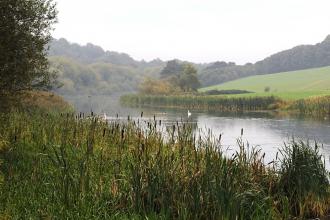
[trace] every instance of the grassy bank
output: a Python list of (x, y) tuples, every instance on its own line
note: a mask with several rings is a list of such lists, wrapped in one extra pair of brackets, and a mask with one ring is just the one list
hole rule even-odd
[(189, 124), (178, 124), (161, 129), (162, 121), (125, 121), (101, 122), (94, 118), (86, 118), (82, 115), (69, 115), (12, 113), (0, 115), (1, 174), (3, 179), (0, 189), (0, 218), (17, 219), (131, 219), (169, 219), (282, 219), (316, 217), (324, 216), (329, 213), (330, 203), (328, 174), (325, 169), (323, 159), (319, 154), (317, 146), (311, 147), (307, 144), (294, 142), (282, 148), (279, 159), (267, 165), (263, 163), (264, 155), (260, 150), (246, 146), (238, 139), (240, 150), (230, 157), (226, 157), (221, 148), (221, 138), (196, 136)]
[(273, 96), (265, 96), (257, 97), (250, 96), (244, 97), (222, 96), (203, 96), (199, 95), (177, 96), (159, 96), (137, 95), (126, 95), (121, 98), (121, 103), (128, 106), (137, 107), (168, 107), (200, 110), (223, 111), (230, 111), (234, 112), (243, 111), (263, 111), (272, 110), (294, 112), (299, 114), (303, 114), (317, 116), (322, 116), (322, 117), (330, 115), (330, 96), (317, 97), (295, 100), (286, 100)]
[(287, 100), (294, 100), (312, 98), (319, 96), (330, 96), (330, 91), (329, 87), (330, 81), (330, 67), (319, 68), (295, 71), (278, 73), (272, 74), (260, 75), (243, 78), (218, 85), (216, 85), (200, 89), (200, 92), (205, 92), (211, 90), (230, 90), (239, 89), (254, 92), (249, 94), (233, 95), (236, 97), (261, 96), (275, 96)]
[(60, 96), (55, 94), (51, 92), (41, 91), (29, 91), (27, 92), (23, 92), (19, 93), (14, 96), (11, 94), (0, 94), (0, 112), (9, 111), (13, 109), (17, 109), (33, 111), (37, 111), (60, 112), (73, 112), (73, 107)]

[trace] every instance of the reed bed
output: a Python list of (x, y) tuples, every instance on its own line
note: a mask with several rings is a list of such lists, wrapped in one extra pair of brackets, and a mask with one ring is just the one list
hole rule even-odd
[(218, 111), (236, 111), (234, 112), (243, 111), (273, 110), (277, 108), (283, 101), (278, 98), (272, 96), (264, 97), (237, 97), (215, 96), (181, 95), (183, 96), (160, 96), (138, 95), (126, 95), (121, 97), (121, 103), (125, 105), (134, 106), (140, 106), (144, 107), (148, 106), (165, 107), (173, 107), (189, 109), (207, 110)]
[(245, 111), (259, 111), (276, 110), (294, 112), (305, 115), (318, 116), (326, 117), (330, 115), (330, 96), (317, 97), (292, 101), (286, 101), (274, 96), (252, 97), (237, 97), (189, 95), (183, 96), (160, 96), (138, 95), (126, 95), (121, 98), (121, 103), (128, 106), (139, 107), (146, 107), (150, 106), (155, 107), (167, 107), (191, 109), (203, 110), (236, 112)]
[(32, 114), (18, 113), (0, 114), (0, 141), (2, 148), (0, 157), (3, 162), (1, 168), (4, 178), (3, 183), (0, 187), (0, 219), (156, 219), (288, 219), (326, 216), (330, 212), (329, 189), (329, 174), (325, 168), (323, 158), (319, 153), (317, 143), (312, 148), (308, 143), (294, 142), (284, 146), (279, 152), (279, 157), (269, 164), (264, 163), (264, 155), (259, 149), (248, 146), (238, 139), (239, 150), (230, 157), (225, 156), (225, 152), (221, 147), (221, 137), (216, 138), (212, 136), (211, 132), (204, 136), (198, 135), (190, 124), (179, 123), (160, 129), (162, 121), (141, 119), (133, 121), (129, 118), (124, 122), (117, 120), (105, 122), (95, 117), (86, 117), (82, 114)]
[(313, 115), (330, 116), (330, 96), (326, 96), (322, 97), (317, 97), (306, 99), (304, 99), (293, 102), (289, 109), (295, 110), (299, 112), (304, 114)]

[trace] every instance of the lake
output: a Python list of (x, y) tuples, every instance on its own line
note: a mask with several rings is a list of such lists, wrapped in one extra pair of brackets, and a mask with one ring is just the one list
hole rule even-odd
[[(222, 134), (221, 143), (222, 147), (230, 154), (237, 149), (237, 139), (242, 138), (245, 143), (249, 143), (249, 145), (259, 147), (266, 155), (265, 161), (268, 162), (274, 159), (277, 151), (281, 147), (294, 139), (297, 141), (308, 141), (313, 144), (315, 141), (323, 146), (320, 150), (325, 157), (327, 166), (329, 169), (330, 145), (330, 120), (327, 118), (320, 120), (305, 117), (264, 112), (230, 113), (196, 111), (190, 110), (192, 114), (189, 118), (186, 109), (143, 108), (129, 108), (120, 106), (117, 97), (96, 96), (98, 97), (66, 97), (67, 100), (74, 104), (77, 111), (86, 112), (93, 111), (98, 114), (106, 113), (110, 117), (114, 117), (118, 114), (119, 118), (123, 120), (127, 120), (127, 115), (135, 119), (141, 118), (141, 112), (143, 112), (143, 120), (153, 119), (155, 115), (157, 120), (161, 120), (166, 125), (174, 124), (178, 121), (184, 121), (190, 123), (196, 123), (196, 131), (200, 133), (206, 133), (210, 128), (215, 138)], [(243, 128), (243, 135), (241, 138), (241, 131)]]

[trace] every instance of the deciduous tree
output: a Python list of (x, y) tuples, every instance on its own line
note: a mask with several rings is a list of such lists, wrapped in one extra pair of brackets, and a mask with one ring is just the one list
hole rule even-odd
[(23, 91), (35, 89), (49, 89), (54, 84), (55, 74), (50, 70), (47, 58), (47, 50), (46, 46), (51, 39), (51, 34), (52, 26), (57, 20), (57, 15), (56, 4), (51, 0), (1, 0), (0, 3), (0, 94), (15, 94)]

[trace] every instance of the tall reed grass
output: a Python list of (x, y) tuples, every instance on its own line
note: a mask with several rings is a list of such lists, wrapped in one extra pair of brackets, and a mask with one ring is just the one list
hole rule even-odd
[(305, 115), (318, 116), (330, 116), (330, 96), (317, 97), (290, 101), (281, 99), (273, 96), (257, 97), (237, 97), (215, 96), (190, 95), (174, 96), (162, 96), (136, 95), (130, 94), (132, 95), (126, 95), (121, 97), (121, 103), (128, 106), (150, 107), (169, 107), (201, 110), (224, 111), (236, 112), (243, 111), (275, 110), (294, 112)]
[(170, 107), (176, 107), (183, 108), (204, 110), (233, 111), (247, 111), (268, 110), (272, 110), (277, 108), (283, 101), (278, 98), (272, 96), (266, 97), (241, 97), (243, 98), (236, 97), (232, 98), (223, 96), (199, 96), (195, 95), (169, 96), (129, 95), (126, 95), (121, 97), (121, 103), (125, 105), (135, 106), (139, 106)]
[(324, 97), (317, 97), (306, 99), (304, 99), (293, 102), (289, 108), (291, 110), (295, 110), (299, 112), (304, 114), (313, 115), (330, 116), (330, 96), (326, 96)]
[(238, 139), (239, 150), (229, 158), (221, 146), (221, 137), (216, 138), (211, 135), (199, 136), (190, 124), (180, 123), (160, 129), (162, 122), (156, 119), (132, 121), (129, 117), (126, 123), (118, 120), (104, 122), (95, 117), (86, 117), (82, 114), (50, 114), (34, 115), (23, 113), (0, 115), (0, 137), (6, 148), (0, 155), (4, 163), (1, 168), (4, 175), (4, 180), (0, 193), (0, 217), (13, 219), (126, 219), (205, 219), (281, 219), (319, 217), (329, 214), (329, 176), (317, 147), (311, 147), (305, 143), (294, 142), (283, 147), (280, 152), (281, 156), (268, 165), (264, 163), (264, 155), (260, 149), (250, 147)]

